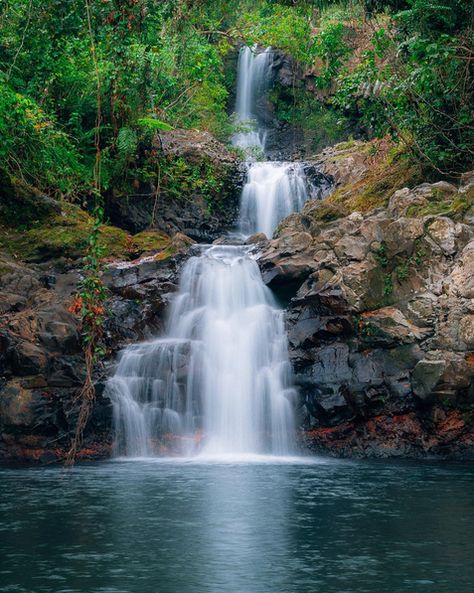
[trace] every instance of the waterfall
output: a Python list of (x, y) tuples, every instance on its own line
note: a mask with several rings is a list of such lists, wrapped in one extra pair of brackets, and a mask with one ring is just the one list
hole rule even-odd
[[(115, 454), (132, 457), (153, 456), (172, 450), (187, 455), (200, 452), (213, 455), (251, 453), (287, 454), (294, 449), (294, 391), (284, 324), (284, 312), (277, 307), (271, 292), (264, 284), (250, 247), (239, 245), (196, 246), (198, 253), (189, 259), (183, 269), (179, 289), (172, 302), (165, 335), (155, 340), (130, 346), (121, 353), (115, 375), (108, 381), (107, 390), (114, 404)], [(314, 188), (307, 182), (302, 164), (283, 162), (250, 162), (250, 155), (247, 161), (248, 174), (241, 201), (240, 231), (247, 235), (261, 230), (270, 238), (281, 219), (300, 209), (310, 194), (314, 198)], [(269, 86), (272, 55), (270, 48), (258, 54), (246, 47), (239, 54), (236, 110), (241, 123), (254, 119), (259, 126), (260, 102)], [(236, 134), (233, 139), (235, 145), (248, 148), (257, 147), (264, 149), (265, 132), (262, 126), (253, 131)]]
[(293, 163), (260, 162), (250, 164), (248, 168), (247, 179), (242, 192), (239, 222), (240, 231), (246, 236), (258, 232), (263, 232), (270, 239), (279, 222), (293, 212), (300, 210), (308, 197), (307, 182), (302, 165)]
[(238, 124), (251, 129), (237, 132), (232, 139), (234, 145), (248, 151), (251, 155), (251, 149), (259, 149), (264, 152), (266, 131), (261, 125), (261, 118), (258, 112), (262, 110), (260, 103), (264, 98), (271, 81), (271, 65), (273, 57), (270, 47), (258, 54), (256, 48), (242, 47), (239, 53), (237, 74), (236, 111)]
[(128, 347), (122, 354), (115, 376), (109, 380), (108, 389), (114, 404), (117, 454), (135, 457), (155, 455), (160, 452), (160, 445), (171, 433), (181, 453), (193, 453), (196, 449), (194, 435), (204, 433), (203, 448), (207, 454), (245, 453), (287, 454), (292, 450), (294, 427), (292, 401), (294, 397), (282, 310), (277, 308), (270, 290), (263, 283), (257, 263), (243, 246), (207, 246), (199, 256), (191, 257), (183, 269), (179, 291), (172, 305), (166, 335), (160, 339)]
[(237, 72), (236, 110), (238, 124), (254, 123), (255, 129), (238, 132), (232, 138), (233, 145), (244, 149), (247, 157), (247, 178), (242, 192), (239, 225), (240, 232), (247, 236), (261, 231), (270, 239), (279, 222), (293, 212), (300, 210), (308, 197), (307, 181), (301, 164), (282, 162), (254, 162), (256, 149), (265, 154), (266, 129), (260, 124), (266, 108), (264, 101), (271, 82), (271, 68), (274, 56), (270, 47), (258, 54), (256, 48), (242, 47), (239, 53)]

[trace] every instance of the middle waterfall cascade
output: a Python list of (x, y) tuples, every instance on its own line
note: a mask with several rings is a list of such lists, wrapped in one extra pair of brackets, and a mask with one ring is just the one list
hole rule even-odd
[(132, 346), (123, 352), (116, 374), (109, 382), (109, 391), (114, 402), (117, 454), (131, 456), (149, 456), (157, 453), (160, 439), (170, 433), (182, 438), (182, 453), (193, 453), (192, 435), (201, 430), (205, 434), (203, 451), (207, 454), (261, 453), (286, 454), (292, 451), (294, 434), (293, 401), (295, 393), (292, 387), (287, 342), (282, 311), (277, 308), (270, 290), (263, 283), (257, 263), (243, 246), (207, 246), (199, 256), (192, 257), (184, 267), (179, 292), (173, 302), (166, 337), (157, 340)]
[(248, 169), (247, 179), (242, 192), (239, 222), (240, 231), (245, 235), (250, 235), (262, 231), (270, 239), (279, 222), (293, 212), (301, 210), (308, 197), (307, 181), (302, 165), (294, 163), (260, 162), (251, 164)]

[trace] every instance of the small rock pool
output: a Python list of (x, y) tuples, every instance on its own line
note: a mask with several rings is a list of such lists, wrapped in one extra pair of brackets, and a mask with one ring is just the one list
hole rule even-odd
[(474, 589), (474, 465), (448, 463), (342, 461), (308, 458), (264, 458), (200, 460), (125, 460), (77, 466), (71, 473), (58, 468), (0, 469), (0, 592), (5, 593), (423, 593), (472, 593)]

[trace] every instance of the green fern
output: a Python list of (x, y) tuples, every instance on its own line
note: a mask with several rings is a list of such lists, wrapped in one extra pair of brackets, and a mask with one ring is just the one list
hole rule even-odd
[(138, 145), (138, 140), (137, 133), (133, 130), (126, 127), (122, 127), (119, 131), (117, 139), (117, 151), (118, 157), (121, 161), (128, 162), (134, 158)]

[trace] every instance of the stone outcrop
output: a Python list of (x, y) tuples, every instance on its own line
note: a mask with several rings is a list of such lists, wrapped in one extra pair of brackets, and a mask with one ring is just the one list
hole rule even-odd
[[(226, 229), (231, 228), (237, 218), (240, 192), (244, 176), (244, 171), (235, 155), (209, 133), (196, 130), (177, 129), (170, 132), (161, 133), (152, 149), (156, 160), (156, 179), (147, 183), (135, 181), (127, 193), (112, 192), (107, 196), (106, 212), (112, 223), (135, 234), (151, 227), (171, 235), (179, 231), (199, 242), (211, 242)], [(167, 186), (166, 167), (169, 167), (169, 173), (172, 178), (173, 188)]]
[[(2, 287), (0, 298), (0, 462), (31, 462), (52, 463), (64, 459), (74, 433), (79, 406), (77, 397), (85, 377), (84, 357), (78, 320), (68, 309), (81, 277), (77, 271), (62, 272), (42, 266), (26, 267), (3, 255), (0, 259), (0, 279)], [(180, 266), (192, 242), (187, 236), (177, 234), (165, 249), (130, 262), (110, 263), (104, 276), (104, 282), (110, 294), (107, 304), (108, 317), (105, 328), (106, 360), (96, 371), (95, 379), (97, 396), (92, 416), (86, 428), (83, 447), (79, 453), (80, 458), (94, 459), (108, 457), (111, 450), (111, 428), (112, 412), (110, 400), (103, 396), (105, 381), (112, 371), (111, 362), (120, 348), (128, 343), (150, 338), (162, 329), (168, 294), (176, 290)]]
[(360, 141), (350, 141), (326, 148), (316, 157), (322, 173), (329, 175), (334, 179), (336, 186), (344, 186), (352, 184), (364, 179), (370, 169), (370, 161), (367, 154), (367, 143)]
[[(308, 201), (301, 213), (292, 215), (279, 226), (277, 237), (268, 243), (259, 260), (264, 279), (288, 304), (287, 320), (291, 357), (300, 394), (300, 417), (306, 444), (315, 451), (347, 456), (419, 456), (433, 454), (444, 456), (474, 457), (474, 268), (473, 187), (469, 183), (459, 189), (443, 182), (402, 189), (393, 194), (387, 207), (327, 220), (328, 203)], [(344, 167), (338, 172), (334, 161), (325, 171), (338, 179), (353, 182), (355, 175), (364, 177), (364, 170), (354, 173)], [(440, 194), (447, 196), (444, 208), (451, 216), (423, 214)], [(451, 206), (463, 203), (462, 209)]]

